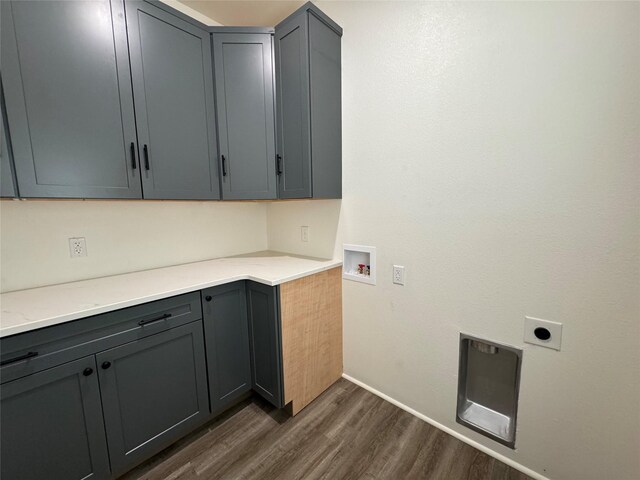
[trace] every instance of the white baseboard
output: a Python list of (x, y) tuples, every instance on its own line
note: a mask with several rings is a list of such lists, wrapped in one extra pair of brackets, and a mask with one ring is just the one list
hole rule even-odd
[(444, 425), (424, 415), (366, 384), (348, 375), (343, 373), (342, 377), (409, 413), (437, 428), (462, 441), (513, 468), (523, 473), (536, 480), (549, 480), (548, 478), (520, 464), (509, 458), (504, 456)]

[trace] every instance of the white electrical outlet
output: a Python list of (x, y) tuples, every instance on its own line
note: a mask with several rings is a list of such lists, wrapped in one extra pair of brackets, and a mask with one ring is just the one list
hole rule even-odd
[(393, 283), (395, 284), (404, 285), (404, 266), (393, 265)]
[(561, 323), (530, 317), (525, 317), (525, 323), (524, 342), (549, 348), (554, 349), (559, 351), (561, 346), (562, 334), (562, 325)]
[(69, 238), (69, 242), (70, 254), (71, 258), (80, 257), (87, 257), (86, 239), (83, 237), (75, 237)]
[(301, 241), (304, 242), (308, 242), (309, 240), (309, 227), (307, 226), (301, 226)]

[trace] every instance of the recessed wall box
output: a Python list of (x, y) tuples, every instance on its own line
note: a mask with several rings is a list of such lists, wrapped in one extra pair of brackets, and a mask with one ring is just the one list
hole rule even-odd
[[(374, 285), (376, 284), (376, 247), (344, 244), (343, 247), (343, 279), (347, 279)], [(364, 268), (359, 267), (364, 265)]]
[(515, 442), (518, 396), (521, 367), (522, 350), (483, 339), (461, 334), (460, 345), (457, 410), (456, 421), (494, 440), (511, 448), (515, 448)]

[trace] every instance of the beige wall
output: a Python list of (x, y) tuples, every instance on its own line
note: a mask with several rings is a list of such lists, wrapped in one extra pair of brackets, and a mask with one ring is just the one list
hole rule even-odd
[[(268, 241), (270, 246), (279, 251), (320, 258), (342, 258), (342, 243), (340, 235), (341, 227), (338, 221), (341, 210), (341, 200), (307, 200), (305, 201), (289, 201), (269, 203), (267, 208), (268, 228)], [(301, 242), (301, 226), (309, 227), (308, 242)]]
[[(266, 204), (260, 203), (244, 202), (110, 201), (17, 201), (5, 200), (0, 203), (0, 259), (2, 292), (160, 267), (267, 249)], [(88, 257), (70, 258), (68, 237), (86, 237)]]
[(214, 20), (208, 16), (200, 10), (195, 9), (186, 4), (188, 2), (183, 2), (176, 0), (159, 0), (163, 3), (201, 22), (206, 25), (211, 26), (219, 26), (221, 25), (218, 21)]
[[(640, 347), (640, 29), (640, 3), (591, 2), (479, 2), (461, 3), (317, 2), (343, 29), (343, 201), (281, 203), (268, 206), (270, 248), (325, 255), (335, 248), (331, 241), (377, 246), (378, 286), (344, 281), (344, 350), (345, 372), (427, 416), (554, 480), (631, 480), (640, 476)], [(457, 343), (460, 330), (524, 348), (517, 451), (509, 450), (455, 423), (458, 350)], [(562, 322), (564, 326), (562, 352), (522, 344), (524, 315)], [(301, 245), (299, 225), (311, 224), (311, 239), (326, 239), (327, 245)], [(393, 263), (406, 266), (406, 287), (391, 284)]]
[(228, 26), (250, 26), (273, 27), (293, 12), (303, 4), (305, 0), (179, 0), (186, 6), (216, 20), (220, 24)]

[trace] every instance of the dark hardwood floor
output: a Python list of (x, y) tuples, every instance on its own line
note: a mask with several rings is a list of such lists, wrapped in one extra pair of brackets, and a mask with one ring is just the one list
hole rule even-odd
[(459, 479), (524, 480), (528, 477), (342, 378), (294, 418), (256, 398), (249, 399), (121, 478), (128, 480), (247, 479), (265, 480), (328, 479), (400, 480), (404, 479), (455, 480)]

